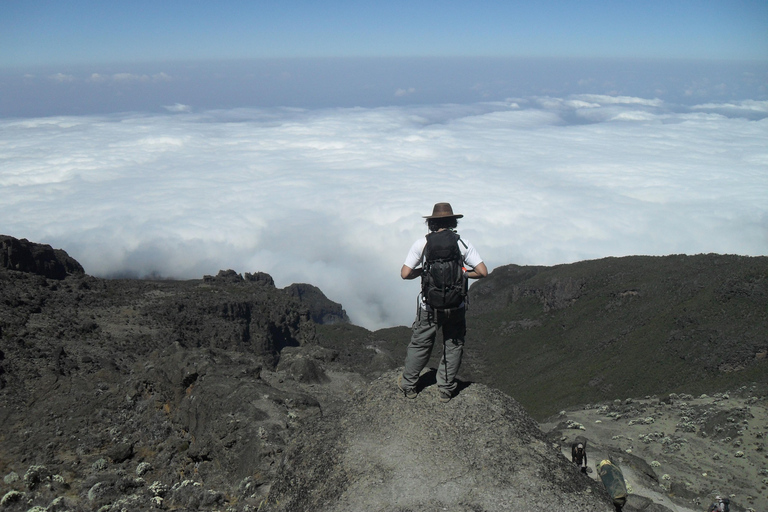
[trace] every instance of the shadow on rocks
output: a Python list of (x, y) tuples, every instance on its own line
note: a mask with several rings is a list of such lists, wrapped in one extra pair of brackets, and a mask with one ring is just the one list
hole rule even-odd
[[(416, 391), (421, 392), (427, 388), (437, 384), (437, 368), (429, 368), (422, 372), (416, 384)], [(456, 379), (457, 387), (454, 396), (458, 395), (465, 389), (472, 385), (472, 381), (463, 381), (465, 380)]]

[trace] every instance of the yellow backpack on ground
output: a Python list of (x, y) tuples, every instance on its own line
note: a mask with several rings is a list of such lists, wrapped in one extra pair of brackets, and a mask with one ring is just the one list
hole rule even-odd
[(609, 460), (602, 460), (597, 468), (598, 474), (606, 489), (613, 500), (614, 506), (623, 507), (626, 503), (628, 495), (627, 489), (623, 474), (618, 466), (614, 464)]

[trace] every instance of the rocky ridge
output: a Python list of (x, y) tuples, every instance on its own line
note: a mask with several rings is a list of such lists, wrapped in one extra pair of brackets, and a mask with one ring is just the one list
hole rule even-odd
[[(663, 423), (660, 404), (612, 402), (567, 411), (552, 425), (542, 425), (548, 436), (512, 397), (465, 378), (462, 392), (448, 404), (439, 404), (430, 371), (423, 375), (425, 389), (416, 400), (406, 400), (394, 386), (401, 357), (386, 353), (393, 344), (384, 333), (366, 333), (344, 322), (343, 310), (310, 289), (308, 294), (276, 289), (270, 275), (227, 272), (190, 281), (101, 280), (76, 271), (47, 278), (35, 263), (34, 270), (0, 267), (0, 477), (0, 510), (29, 511), (215, 510), (219, 511), (292, 510), (572, 510), (574, 502), (583, 510), (612, 510), (606, 494), (597, 482), (578, 473), (561, 453), (569, 419), (583, 424), (601, 452), (619, 458), (630, 479), (636, 475), (629, 450), (638, 451), (637, 444), (624, 446), (626, 423), (655, 415), (658, 426)], [(670, 481), (635, 486), (636, 492), (624, 512), (681, 510), (682, 503), (671, 498), (683, 487), (692, 493), (712, 491), (684, 478), (693, 469), (649, 453), (669, 468)], [(328, 343), (316, 321), (327, 316), (335, 333), (351, 333), (357, 342), (340, 335)], [(766, 409), (758, 391), (749, 413), (758, 416)], [(667, 446), (650, 431), (642, 433), (651, 445)], [(598, 413), (599, 418), (581, 418), (582, 411)], [(704, 413), (690, 421), (706, 421)]]
[(313, 285), (304, 283), (295, 283), (283, 288), (285, 292), (296, 298), (310, 309), (312, 320), (317, 323), (326, 325), (338, 323), (349, 323), (349, 318), (340, 304), (332, 301), (327, 298), (320, 289)]
[[(319, 401), (309, 394), (268, 385), (261, 374), (276, 370), (282, 352), (291, 347), (318, 348), (311, 309), (294, 297), (274, 287), (272, 277), (262, 273), (239, 275), (232, 270), (190, 281), (102, 280), (80, 273), (65, 252), (4, 237), (4, 268), (0, 268), (0, 464), (2, 508), (10, 510), (27, 510), (34, 505), (52, 510), (147, 510), (153, 507), (175, 510), (211, 510), (242, 499), (242, 511), (266, 492), (291, 430), (305, 418), (320, 414)], [(53, 272), (56, 262), (75, 272)], [(314, 363), (296, 367), (308, 373)], [(283, 372), (292, 376), (298, 369)]]
[(336, 512), (414, 510), (425, 511), (487, 511), (524, 509), (530, 511), (613, 510), (605, 491), (595, 482), (580, 475), (573, 466), (553, 448), (537, 425), (517, 402), (508, 396), (479, 384), (466, 384), (455, 398), (446, 404), (440, 403), (434, 382), (435, 369), (422, 372), (421, 382), (425, 388), (415, 400), (409, 400), (396, 390), (395, 382), (400, 370), (388, 371), (364, 389), (341, 411), (318, 418), (309, 429), (302, 430), (291, 442), (264, 509), (270, 511), (324, 510)]
[[(406, 401), (396, 389), (390, 361), (371, 345), (369, 365), (356, 366), (363, 374), (349, 371), (336, 350), (320, 346), (310, 308), (296, 294), (276, 289), (270, 276), (262, 273), (240, 275), (230, 270), (192, 281), (101, 280), (78, 272), (48, 278), (39, 265), (26, 270), (0, 268), (0, 485), (0, 510), (23, 511), (224, 510), (228, 511), (305, 510), (311, 504), (334, 510), (405, 510), (412, 506), (420, 509), (493, 510), (510, 506), (518, 495), (531, 494), (539, 503), (561, 506), (575, 498), (588, 510), (610, 510), (601, 488), (577, 474), (544, 440), (534, 421), (509, 397), (480, 385), (468, 387), (446, 407), (434, 400)], [(434, 486), (426, 469), (430, 463), (448, 469)], [(322, 484), (317, 490), (296, 485), (304, 480)], [(319, 309), (322, 318), (338, 310), (332, 306)], [(323, 301), (312, 289), (312, 307)], [(335, 464), (343, 453), (350, 465)], [(424, 433), (409, 439), (407, 433), (415, 429)], [(377, 481), (376, 494), (366, 491)]]

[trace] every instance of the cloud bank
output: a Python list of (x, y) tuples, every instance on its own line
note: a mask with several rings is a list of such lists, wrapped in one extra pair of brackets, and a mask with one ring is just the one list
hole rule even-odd
[(240, 272), (268, 271), (281, 288), (293, 282), (311, 282), (344, 306), (354, 322), (369, 328), (411, 324), (419, 283), (399, 280), (399, 269), (412, 242), (426, 233), (423, 221), (435, 202), (448, 201), (463, 215), (458, 231), (476, 246), (490, 269), (509, 263), (549, 265), (603, 257), (641, 254), (704, 253), (768, 254), (768, 101), (749, 101), (681, 107), (652, 98), (588, 95), (563, 97), (528, 97), (499, 102), (421, 106), (316, 109), (276, 108), (190, 111), (184, 103), (173, 104), (165, 114), (73, 116), (0, 120), (0, 232), (64, 248), (92, 274), (196, 278), (230, 268)]

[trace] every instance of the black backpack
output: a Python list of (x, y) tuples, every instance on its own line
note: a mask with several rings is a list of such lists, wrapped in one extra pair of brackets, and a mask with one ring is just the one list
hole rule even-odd
[(467, 281), (464, 275), (462, 254), (458, 246), (459, 242), (466, 246), (457, 233), (450, 230), (444, 230), (430, 233), (426, 236), (427, 241), (425, 249), (422, 277), (422, 297), (425, 303), (434, 309), (439, 310), (454, 309), (459, 307), (465, 300), (467, 292)]
[(586, 453), (587, 439), (582, 436), (577, 436), (572, 444), (572, 460), (575, 460), (578, 454), (578, 445), (581, 444), (583, 449), (582, 455)]

